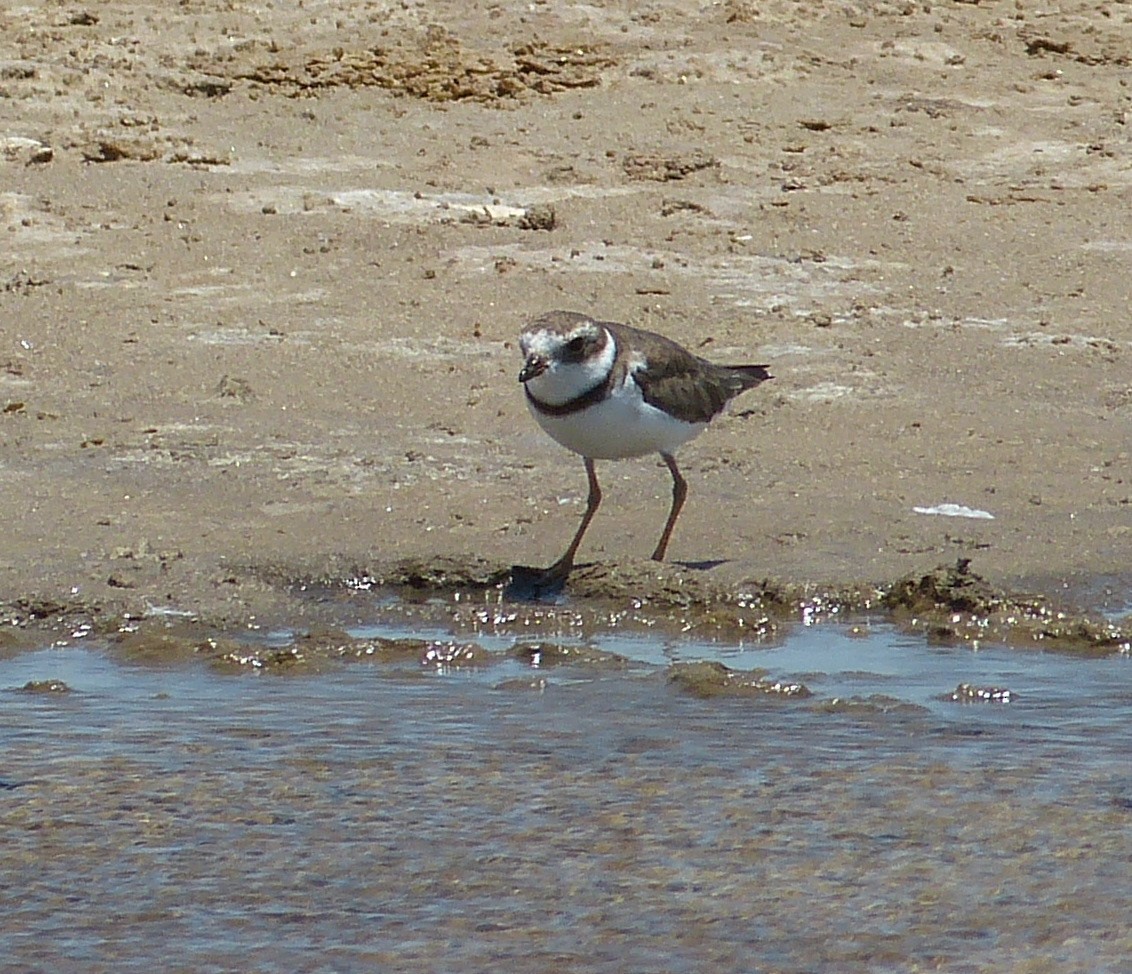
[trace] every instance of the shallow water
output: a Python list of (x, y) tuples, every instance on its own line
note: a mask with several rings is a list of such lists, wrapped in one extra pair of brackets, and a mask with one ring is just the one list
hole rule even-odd
[[(701, 645), (634, 635), (597, 640), (638, 662), (622, 670), (570, 665), (535, 669), (515, 659), (473, 669), (354, 663), (306, 676), (222, 675), (202, 665), (130, 666), (98, 646), (49, 649), (0, 661), (3, 835), (0, 946), (9, 969), (150, 970), (156, 959), (183, 970), (623, 971), (1123, 970), (1132, 951), (1127, 915), (1132, 871), (1132, 659), (1087, 659), (995, 648), (934, 647), (881, 625), (858, 632), (834, 626), (800, 627), (776, 648)], [(815, 696), (697, 699), (667, 683), (664, 663), (705, 657), (807, 683)], [(956, 704), (940, 698), (962, 682), (1013, 690), (1011, 703)], [(68, 693), (18, 693), (28, 680), (65, 680)]]

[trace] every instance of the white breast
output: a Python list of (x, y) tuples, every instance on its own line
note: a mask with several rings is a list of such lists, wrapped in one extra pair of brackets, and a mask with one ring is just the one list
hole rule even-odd
[(645, 402), (639, 388), (630, 374), (623, 383), (612, 390), (610, 396), (584, 410), (564, 416), (552, 416), (541, 413), (529, 403), (532, 414), (544, 431), (563, 446), (583, 456), (593, 459), (621, 459), (661, 452), (670, 453), (705, 429), (707, 423), (688, 423), (674, 418)]

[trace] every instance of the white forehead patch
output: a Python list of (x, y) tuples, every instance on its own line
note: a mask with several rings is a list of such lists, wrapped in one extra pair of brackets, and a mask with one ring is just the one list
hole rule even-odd
[(536, 354), (544, 358), (552, 357), (554, 350), (561, 346), (562, 340), (560, 333), (543, 329), (539, 329), (535, 331), (528, 331), (523, 333), (520, 340), (520, 347), (525, 356)]
[(520, 339), (520, 347), (524, 355), (536, 354), (548, 359), (553, 359), (561, 348), (577, 337), (600, 334), (594, 322), (587, 320), (581, 322), (568, 332), (564, 333), (556, 329), (541, 328), (523, 332)]

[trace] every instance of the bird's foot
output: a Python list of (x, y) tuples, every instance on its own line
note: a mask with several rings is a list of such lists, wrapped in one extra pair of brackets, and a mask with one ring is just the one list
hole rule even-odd
[(543, 599), (560, 595), (573, 567), (572, 563), (564, 563), (560, 561), (545, 569), (536, 568), (528, 566), (513, 566), (510, 581), (505, 593), (506, 598), (522, 601)]

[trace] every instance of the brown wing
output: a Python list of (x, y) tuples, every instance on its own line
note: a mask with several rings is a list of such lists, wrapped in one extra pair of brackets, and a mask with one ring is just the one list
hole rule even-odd
[(696, 356), (676, 343), (660, 335), (618, 324), (646, 360), (646, 366), (631, 373), (647, 402), (686, 422), (706, 423), (719, 413), (730, 399), (772, 377), (764, 365), (725, 366), (716, 364)]

